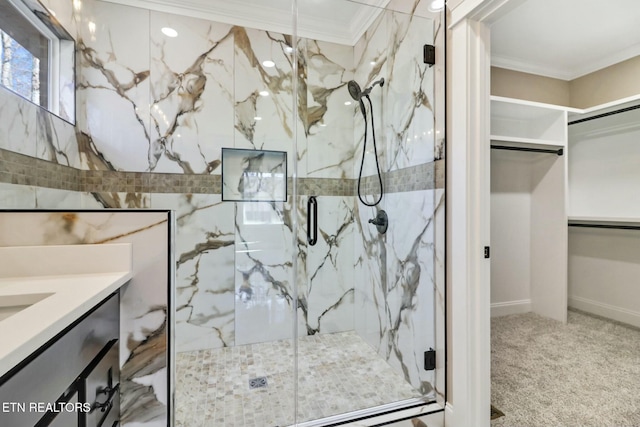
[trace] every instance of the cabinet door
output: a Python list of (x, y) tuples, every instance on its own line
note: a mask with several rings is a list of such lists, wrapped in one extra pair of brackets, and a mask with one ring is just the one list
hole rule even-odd
[[(50, 427), (75, 427), (79, 425), (79, 413), (74, 410), (69, 412), (64, 411), (59, 413), (48, 425)], [(79, 401), (77, 392), (75, 392), (73, 396), (69, 399), (67, 406), (70, 409), (72, 404), (74, 408), (78, 408), (78, 403)]]
[(118, 420), (120, 411), (119, 404), (120, 399), (119, 386), (119, 348), (117, 340), (114, 340), (105, 347), (106, 352), (102, 358), (84, 380), (84, 388), (86, 395), (86, 402), (91, 405), (91, 412), (81, 415), (86, 417), (86, 426), (91, 427), (112, 426), (114, 421)]

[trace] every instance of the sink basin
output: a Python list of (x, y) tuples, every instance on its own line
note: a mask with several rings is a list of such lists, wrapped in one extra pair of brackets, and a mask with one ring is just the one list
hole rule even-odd
[(54, 294), (52, 293), (37, 293), (35, 294), (26, 294), (6, 295), (0, 296), (0, 321), (1, 321), (33, 305)]

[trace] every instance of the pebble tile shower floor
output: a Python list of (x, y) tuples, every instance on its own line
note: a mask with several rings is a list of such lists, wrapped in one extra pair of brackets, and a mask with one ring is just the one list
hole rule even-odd
[[(178, 353), (176, 359), (176, 427), (269, 427), (290, 425), (294, 422), (293, 345), (290, 339), (243, 346)], [(299, 339), (298, 380), (298, 423), (420, 396), (419, 392), (415, 390), (382, 359), (354, 332), (307, 336)], [(266, 387), (250, 388), (248, 381), (265, 376), (268, 383)]]

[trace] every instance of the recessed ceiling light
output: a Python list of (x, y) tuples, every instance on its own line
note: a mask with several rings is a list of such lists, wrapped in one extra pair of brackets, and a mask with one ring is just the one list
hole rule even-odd
[(262, 117), (258, 116), (257, 116), (253, 118), (255, 119), (254, 120), (258, 121), (262, 120)]
[(431, 12), (436, 12), (440, 11), (444, 8), (445, 2), (445, 0), (433, 0), (430, 4), (428, 8)]
[(275, 63), (273, 61), (269, 60), (266, 60), (262, 62), (262, 65), (265, 67), (270, 68), (275, 66)]
[(348, 106), (352, 104), (351, 101), (347, 101), (343, 104), (347, 106)]
[(178, 36), (178, 32), (174, 29), (169, 27), (163, 27), (161, 30), (163, 34), (167, 36), (168, 37), (174, 38)]
[(370, 65), (376, 65), (376, 61), (372, 61), (371, 60)]
[(260, 90), (259, 95), (264, 97), (269, 96), (269, 92), (265, 90), (262, 91), (261, 92)]

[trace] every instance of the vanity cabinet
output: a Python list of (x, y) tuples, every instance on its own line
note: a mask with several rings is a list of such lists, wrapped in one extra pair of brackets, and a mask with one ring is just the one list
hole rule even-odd
[(119, 311), (119, 291), (110, 296), (62, 331), (46, 344), (0, 379), (0, 427), (46, 426), (77, 427), (113, 427), (119, 425), (119, 365), (118, 361)]

